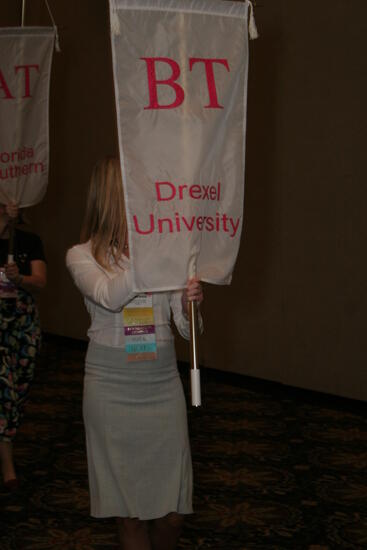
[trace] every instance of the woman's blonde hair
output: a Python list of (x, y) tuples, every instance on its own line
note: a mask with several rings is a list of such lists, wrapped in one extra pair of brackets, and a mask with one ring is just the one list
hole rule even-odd
[(113, 157), (107, 157), (96, 164), (92, 172), (84, 220), (81, 233), (81, 241), (86, 242), (91, 239), (92, 253), (96, 261), (104, 268), (110, 269), (110, 261), (111, 257), (117, 264), (121, 258), (127, 236), (127, 229), (125, 211), (125, 207), (120, 164), (118, 159)]

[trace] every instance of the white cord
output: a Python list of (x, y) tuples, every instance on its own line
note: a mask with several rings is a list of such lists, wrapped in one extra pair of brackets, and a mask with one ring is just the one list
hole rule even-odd
[(254, 11), (252, 2), (249, 0), (248, 1), (250, 13), (249, 22), (249, 33), (250, 39), (257, 39), (259, 36), (257, 29), (254, 15)]
[(45, 0), (45, 3), (49, 13), (55, 32), (55, 49), (57, 52), (61, 52), (60, 44), (59, 39), (58, 31), (56, 23), (53, 16), (49, 5), (48, 0)]

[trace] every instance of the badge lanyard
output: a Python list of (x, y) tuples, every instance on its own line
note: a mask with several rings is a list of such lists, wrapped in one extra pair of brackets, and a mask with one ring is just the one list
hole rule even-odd
[(128, 356), (128, 362), (139, 361), (153, 360), (157, 359), (157, 348), (152, 299), (152, 294), (145, 293), (138, 295), (123, 308), (123, 319), (125, 339), (125, 350)]

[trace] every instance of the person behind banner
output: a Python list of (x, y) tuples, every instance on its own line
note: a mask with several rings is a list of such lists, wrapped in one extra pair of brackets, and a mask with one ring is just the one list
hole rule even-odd
[(186, 405), (176, 360), (173, 335), (170, 326), (171, 312), (178, 330), (184, 338), (189, 339), (188, 304), (190, 300), (202, 301), (203, 295), (200, 283), (196, 278), (189, 280), (184, 291), (162, 292), (136, 295), (133, 290), (121, 173), (119, 161), (112, 157), (97, 163), (92, 174), (81, 243), (68, 250), (66, 262), (76, 285), (82, 294), (91, 319), (88, 335), (90, 340), (85, 365), (83, 411), (86, 434), (89, 481), (92, 516), (102, 518), (116, 516), (121, 544), (124, 549), (172, 549), (176, 547), (184, 515), (192, 513), (192, 467), (187, 425)]
[[(18, 206), (0, 204), (0, 267), (0, 317), (0, 458), (4, 485), (9, 490), (14, 490), (19, 486), (13, 458), (13, 443), (24, 413), (24, 409), (34, 375), (37, 354), (40, 348), (41, 332), (38, 312), (33, 295), (44, 287), (47, 279), (46, 266), (42, 243), (38, 235), (15, 228), (9, 229), (18, 219)], [(14, 261), (8, 260), (10, 235), (13, 230)]]

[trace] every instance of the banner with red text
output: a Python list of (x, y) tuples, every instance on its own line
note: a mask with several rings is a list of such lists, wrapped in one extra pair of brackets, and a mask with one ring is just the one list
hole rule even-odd
[(248, 3), (211, 0), (110, 0), (112, 47), (119, 136), (119, 144), (129, 235), (130, 255), (136, 291), (158, 291), (184, 287), (188, 276), (195, 274), (203, 281), (218, 284), (229, 284), (239, 248), (243, 216), (248, 55)]
[(49, 147), (48, 110), (51, 65), (54, 43), (55, 32), (53, 28), (24, 27), (20, 28), (0, 28), (0, 203), (14, 202), (23, 208), (40, 202), (46, 191), (48, 180)]

